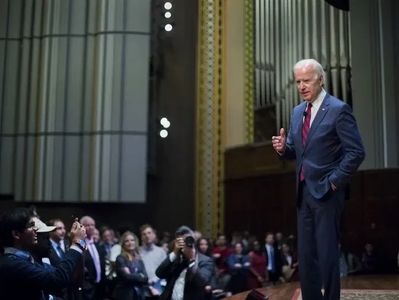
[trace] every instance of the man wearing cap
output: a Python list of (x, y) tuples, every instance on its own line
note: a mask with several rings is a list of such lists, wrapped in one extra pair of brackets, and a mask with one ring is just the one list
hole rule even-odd
[(69, 251), (65, 252), (65, 257), (58, 265), (49, 268), (39, 263), (34, 261), (31, 253), (38, 241), (37, 234), (39, 230), (44, 232), (55, 229), (37, 221), (31, 211), (25, 208), (16, 208), (2, 214), (0, 218), (0, 240), (1, 244), (4, 248), (4, 255), (0, 257), (0, 294), (2, 299), (18, 299), (45, 300), (45, 293), (50, 293), (55, 290), (59, 290), (65, 287), (70, 283), (73, 271), (80, 260), (84, 249), (84, 239), (86, 235), (84, 227), (78, 222), (74, 222), (71, 229), (71, 235), (72, 245)]

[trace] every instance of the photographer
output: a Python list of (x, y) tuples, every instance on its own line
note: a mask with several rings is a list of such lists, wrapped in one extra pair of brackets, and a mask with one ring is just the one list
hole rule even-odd
[(194, 233), (188, 226), (181, 226), (176, 230), (173, 250), (157, 269), (156, 274), (158, 277), (167, 281), (167, 286), (161, 296), (162, 300), (201, 300), (206, 299), (207, 293), (205, 288), (210, 282), (214, 272), (214, 265), (212, 259), (196, 251), (195, 244)]

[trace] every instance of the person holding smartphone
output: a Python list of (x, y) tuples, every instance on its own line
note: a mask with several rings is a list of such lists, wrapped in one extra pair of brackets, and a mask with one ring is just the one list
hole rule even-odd
[(55, 266), (46, 266), (35, 261), (32, 255), (32, 251), (38, 242), (38, 238), (37, 233), (39, 229), (35, 221), (33, 212), (26, 208), (16, 208), (2, 214), (0, 218), (0, 238), (1, 244), (4, 248), (4, 253), (0, 258), (0, 294), (2, 299), (13, 299), (17, 300), (21, 299), (40, 300), (44, 299), (44, 295), (66, 287), (71, 283), (73, 273), (75, 269), (82, 257), (82, 253), (85, 249), (85, 244), (84, 240), (86, 236), (85, 228), (79, 222), (75, 221), (72, 226), (70, 234), (71, 238), (71, 248), (65, 253), (65, 257)]

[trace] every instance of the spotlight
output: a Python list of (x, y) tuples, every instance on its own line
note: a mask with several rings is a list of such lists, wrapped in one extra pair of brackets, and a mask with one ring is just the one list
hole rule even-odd
[(173, 27), (171, 24), (166, 24), (164, 27), (165, 31), (169, 32), (172, 31)]
[(162, 129), (159, 133), (160, 137), (162, 138), (166, 138), (168, 135), (168, 131), (166, 129)]
[(172, 15), (171, 12), (167, 11), (166, 13), (165, 11), (164, 17), (167, 19), (171, 18)]
[(162, 117), (160, 121), (160, 124), (165, 128), (169, 128), (171, 124), (169, 120), (165, 117)]
[(170, 2), (165, 2), (164, 7), (166, 10), (170, 10), (172, 7), (172, 3)]

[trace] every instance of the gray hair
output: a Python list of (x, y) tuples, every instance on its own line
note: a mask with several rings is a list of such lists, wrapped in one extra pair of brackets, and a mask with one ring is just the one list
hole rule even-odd
[(314, 59), (303, 59), (299, 61), (294, 65), (293, 70), (294, 72), (299, 69), (306, 68), (310, 66), (312, 67), (319, 79), (320, 77), (322, 80), (323, 85), (324, 85), (326, 77), (324, 70), (322, 66), (319, 62)]

